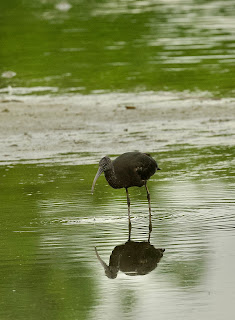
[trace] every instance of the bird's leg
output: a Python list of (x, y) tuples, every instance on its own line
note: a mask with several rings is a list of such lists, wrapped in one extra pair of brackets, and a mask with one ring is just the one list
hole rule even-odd
[(147, 192), (147, 196), (149, 208), (149, 231), (151, 234), (152, 228), (151, 213), (151, 208), (150, 197), (150, 193), (147, 186), (147, 180), (145, 183), (145, 187)]
[(150, 239), (152, 230), (152, 225), (150, 220), (149, 228), (148, 239), (149, 244), (150, 243)]
[(127, 201), (128, 207), (128, 213), (129, 227), (129, 235), (131, 231), (131, 225), (130, 210), (130, 200), (128, 190), (128, 188), (126, 188)]
[(131, 223), (129, 220), (129, 228), (128, 241), (131, 241)]

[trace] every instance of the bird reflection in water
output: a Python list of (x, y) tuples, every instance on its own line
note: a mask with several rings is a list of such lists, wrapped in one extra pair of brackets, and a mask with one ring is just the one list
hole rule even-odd
[(149, 234), (148, 241), (137, 242), (130, 239), (130, 228), (129, 230), (129, 237), (128, 241), (124, 244), (116, 246), (112, 252), (110, 256), (109, 265), (106, 264), (101, 258), (98, 252), (97, 248), (95, 248), (96, 255), (104, 269), (106, 276), (111, 279), (115, 279), (119, 271), (120, 271), (130, 276), (145, 275), (149, 273), (154, 270), (162, 257), (165, 249), (157, 248), (150, 244), (150, 231)]

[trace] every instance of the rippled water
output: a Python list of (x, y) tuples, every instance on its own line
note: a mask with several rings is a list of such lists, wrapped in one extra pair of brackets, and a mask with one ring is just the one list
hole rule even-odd
[[(223, 159), (224, 149), (210, 149), (211, 158), (208, 162), (208, 154), (201, 154), (191, 151), (191, 157), (186, 157), (180, 153), (173, 156), (165, 154), (165, 162), (161, 160), (162, 171), (158, 172), (148, 183), (151, 194), (153, 217), (153, 230), (150, 236), (150, 244), (157, 249), (165, 249), (162, 257), (146, 275), (131, 276), (120, 270), (114, 280), (108, 278), (96, 256), (95, 247), (103, 261), (108, 264), (112, 251), (119, 252), (118, 246), (123, 245), (128, 241), (128, 223), (125, 191), (111, 189), (103, 177), (98, 181), (94, 195), (90, 193), (91, 184), (97, 169), (95, 165), (66, 166), (18, 164), (1, 167), (1, 199), (0, 203), (1, 217), (1, 244), (0, 255), (1, 281), (1, 318), (6, 319), (40, 319), (45, 317), (51, 319), (141, 319), (160, 317), (164, 319), (210, 319), (233, 318), (234, 314), (233, 302), (235, 297), (233, 270), (235, 259), (234, 249), (235, 237), (234, 195), (235, 191), (232, 150), (226, 152), (227, 158)], [(131, 237), (133, 248), (145, 246), (149, 238), (148, 223), (148, 206), (144, 188), (134, 188), (130, 190), (131, 204), (132, 228)], [(163, 159), (163, 154), (153, 154), (158, 159)], [(138, 251), (132, 249), (131, 254), (138, 256)], [(187, 160), (182, 164), (183, 156)], [(167, 166), (171, 162), (171, 169)]]
[[(22, 319), (137, 320), (150, 319), (183, 320), (234, 319), (235, 282), (234, 277), (235, 252), (234, 175), (234, 119), (233, 114), (235, 45), (234, 1), (198, 1), (190, 0), (138, 1), (134, 0), (102, 1), (11, 0), (0, 2), (0, 108), (0, 293), (0, 319)], [(110, 189), (103, 176), (99, 179), (92, 197), (91, 185), (98, 166), (98, 161), (103, 154), (117, 155), (128, 149), (152, 152), (162, 169), (147, 183), (151, 194), (153, 231), (149, 233), (148, 205), (144, 188), (130, 188), (132, 229), (129, 233), (125, 190)]]
[(97, 1), (71, 0), (67, 1), (47, 0), (35, 1), (12, 0), (9, 2), (1, 1), (0, 8), (0, 35), (3, 40), (1, 45), (0, 88), (14, 92), (14, 88), (21, 88), (21, 94), (31, 91), (40, 94), (47, 92), (55, 93), (68, 92), (88, 93), (92, 92), (120, 90), (124, 91), (163, 90), (207, 90), (218, 95), (234, 96), (234, 88), (230, 80), (234, 78), (235, 46), (234, 48), (235, 32), (234, 17), (235, 13), (234, 0), (223, 1), (191, 0), (143, 1), (129, 0), (117, 1), (113, 0)]

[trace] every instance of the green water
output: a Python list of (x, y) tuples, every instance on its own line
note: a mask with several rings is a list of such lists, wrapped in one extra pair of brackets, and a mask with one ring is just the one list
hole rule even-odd
[[(62, 2), (53, 0), (1, 0), (0, 5), (0, 71), (1, 119), (7, 124), (1, 132), (0, 183), (0, 318), (4, 320), (56, 320), (138, 320), (149, 319), (183, 320), (234, 319), (235, 284), (234, 277), (235, 254), (234, 177), (234, 119), (232, 113), (219, 114), (218, 107), (231, 106), (233, 99), (203, 99), (204, 93), (192, 94), (187, 91), (207, 91), (206, 96), (234, 97), (235, 51), (235, 6), (233, 0), (221, 1), (145, 1), (103, 0)], [(151, 194), (153, 232), (149, 234), (148, 205), (144, 188), (130, 188), (132, 229), (129, 235), (125, 190), (110, 189), (104, 177), (100, 177), (92, 197), (91, 186), (98, 167), (98, 159), (105, 154), (114, 155), (139, 148), (152, 153), (162, 169), (147, 183)], [(115, 279), (108, 279), (96, 255), (95, 246), (104, 262), (108, 265), (110, 256), (128, 241), (129, 236), (134, 243), (133, 248), (145, 246), (148, 239), (155, 249), (165, 248), (161, 259), (149, 274), (130, 276), (120, 269)], [(50, 120), (35, 112), (36, 107), (50, 108), (54, 105), (56, 123), (50, 128)], [(167, 107), (173, 109), (166, 116), (141, 119), (137, 114), (157, 107), (162, 115)], [(89, 105), (88, 110), (105, 107), (102, 122), (79, 113)], [(199, 113), (196, 118), (183, 116), (186, 107), (195, 107)], [(41, 97), (21, 97), (32, 94), (58, 94), (39, 104)], [(72, 106), (79, 111), (69, 118), (66, 114)], [(21, 113), (16, 109), (26, 103), (28, 110)], [(208, 112), (209, 107), (218, 112), (214, 115)], [(115, 91), (129, 92), (119, 96)], [(138, 257), (139, 251), (133, 249), (133, 254)], [(137, 106), (128, 111), (125, 106)], [(117, 115), (117, 121), (107, 121)], [(132, 118), (129, 112), (138, 112)], [(110, 93), (96, 96), (101, 92)], [(72, 93), (89, 94), (83, 96)]]
[(9, 70), (17, 74), (13, 78), (0, 77), (0, 87), (4, 88), (8, 86), (25, 88), (32, 87), (39, 87), (50, 92), (70, 92), (89, 93), (99, 90), (110, 91), (119, 90), (123, 91), (168, 90), (207, 90), (218, 95), (234, 96), (235, 52), (235, 29), (234, 24), (235, 8), (233, 0), (221, 1), (136, 1), (132, 0), (126, 1), (83, 1), (71, 0), (68, 6), (60, 7), (61, 2), (54, 0), (16, 0), (6, 1), (2, 0), (0, 6), (0, 75)]
[[(234, 285), (233, 268), (235, 260), (234, 249), (234, 191), (233, 148), (211, 148), (183, 150), (154, 154), (155, 159), (165, 159), (160, 165), (162, 169), (148, 183), (151, 194), (153, 215), (153, 228), (150, 241), (155, 248), (166, 248), (163, 256), (155, 269), (147, 275), (131, 277), (120, 271), (114, 280), (106, 278), (102, 267), (96, 257), (94, 247), (96, 246), (101, 257), (108, 263), (112, 250), (128, 240), (128, 223), (125, 190), (112, 190), (102, 177), (98, 180), (93, 197), (90, 192), (92, 181), (97, 169), (94, 165), (39, 165), (22, 164), (4, 166), (0, 167), (0, 199), (1, 225), (0, 264), (1, 276), (0, 285), (1, 291), (0, 314), (2, 319), (110, 319), (150, 319), (161, 316), (173, 319), (207, 319), (224, 317), (233, 318)], [(130, 188), (132, 220), (131, 240), (141, 242), (148, 240), (148, 206), (144, 188)]]

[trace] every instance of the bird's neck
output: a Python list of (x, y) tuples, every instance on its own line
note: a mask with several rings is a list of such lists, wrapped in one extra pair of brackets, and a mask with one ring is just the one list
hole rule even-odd
[(113, 165), (112, 166), (109, 170), (108, 170), (104, 172), (105, 176), (106, 179), (110, 186), (114, 188), (118, 188), (118, 181), (116, 176), (115, 173)]

